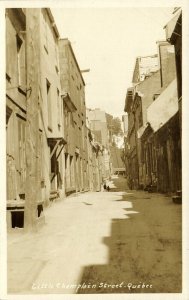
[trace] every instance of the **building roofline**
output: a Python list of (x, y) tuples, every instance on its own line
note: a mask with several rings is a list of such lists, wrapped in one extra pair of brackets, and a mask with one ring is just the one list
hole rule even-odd
[(85, 87), (85, 82), (83, 77), (78, 63), (72, 47), (70, 40), (67, 38), (60, 38), (60, 41), (67, 41), (67, 44), (69, 47), (73, 56), (75, 62), (81, 78), (84, 85)]
[[(182, 39), (182, 11), (180, 8), (176, 10), (176, 13), (172, 18), (164, 27), (165, 31), (166, 31), (166, 35), (167, 41), (173, 45), (174, 45), (174, 43), (177, 38), (177, 36), (180, 36)], [(172, 33), (169, 33), (169, 30), (168, 30), (171, 23), (173, 23), (172, 28)], [(175, 21), (175, 25), (174, 23)], [(174, 15), (174, 12), (173, 13)]]
[(180, 10), (182, 10), (182, 8), (180, 7), (175, 7), (173, 13), (171, 14), (174, 14)]
[(44, 8), (46, 11), (50, 20), (52, 27), (53, 30), (57, 39), (61, 38), (60, 37), (58, 29), (56, 25), (55, 20), (52, 13), (50, 8)]
[(134, 83), (134, 80), (137, 68), (137, 65), (140, 57), (136, 57), (135, 62), (133, 74), (132, 79), (132, 83)]
[(136, 59), (140, 58), (144, 58), (151, 57), (151, 58), (159, 56), (157, 54), (153, 54), (153, 55), (139, 56), (136, 57)]
[(162, 44), (160, 43), (168, 44), (170, 43), (166, 40), (158, 40), (157, 39), (156, 44)]
[(16, 18), (20, 20), (19, 21), (24, 29), (26, 26), (26, 16), (25, 12), (23, 8), (5, 8), (5, 15), (7, 15), (9, 11), (12, 11), (14, 15), (16, 12)]
[(135, 74), (137, 69), (137, 64), (139, 64), (139, 59), (144, 58), (149, 58), (147, 57), (153, 58), (158, 57), (158, 54), (153, 54), (153, 55), (139, 56), (136, 57), (135, 62), (133, 74), (132, 79), (132, 83), (135, 83), (134, 78), (135, 78)]

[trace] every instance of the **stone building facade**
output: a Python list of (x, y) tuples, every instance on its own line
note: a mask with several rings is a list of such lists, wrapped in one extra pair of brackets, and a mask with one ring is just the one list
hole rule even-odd
[(155, 71), (151, 71), (147, 74), (142, 79), (137, 76), (137, 65), (139, 70), (138, 58), (137, 57), (133, 78), (133, 87), (128, 89), (125, 104), (125, 110), (128, 114), (128, 133), (125, 139), (125, 144), (124, 155), (129, 187), (133, 189), (143, 188), (152, 191), (168, 192), (173, 193), (181, 188), (181, 145), (178, 106), (178, 100), (176, 79), (175, 58), (174, 47), (166, 41), (157, 41), (158, 51), (158, 63), (159, 69)]
[(41, 186), (42, 190), (42, 199), (48, 203), (48, 199), (52, 200), (53, 199), (64, 195), (65, 191), (64, 172), (64, 146), (66, 142), (64, 138), (64, 118), (63, 105), (61, 97), (60, 72), (58, 49), (59, 32), (54, 24), (54, 19), (51, 13), (50, 9), (41, 9), (40, 17), (40, 39), (39, 43), (40, 47), (39, 86), (38, 84), (39, 92), (39, 123), (41, 158), (41, 178), (42, 182)]
[(87, 137), (86, 116), (85, 93), (85, 83), (81, 72), (74, 53), (70, 41), (67, 39), (60, 39), (59, 42), (60, 69), (61, 87), (61, 93), (63, 101), (64, 111), (64, 118), (65, 138), (67, 143), (65, 147), (65, 176), (66, 194), (77, 191), (85, 191), (89, 189), (88, 174), (88, 167)]
[(26, 18), (24, 10), (20, 9), (6, 9), (6, 50), (7, 48), (6, 57), (6, 147), (7, 169), (7, 200), (17, 200), (24, 199), (26, 186), (25, 187), (26, 175), (26, 160), (25, 153), (26, 137), (25, 133), (26, 125), (26, 52), (25, 48), (26, 44), (25, 29), (26, 31)]
[[(88, 131), (86, 123), (85, 93), (84, 88), (85, 84), (71, 45), (68, 40), (61, 40), (51, 10), (47, 8), (21, 9), (6, 9), (6, 95), (7, 171), (7, 193), (8, 227), (24, 227), (24, 215), (30, 215), (30, 208), (35, 220), (42, 215), (43, 208), (56, 198), (61, 198), (73, 191), (85, 191), (90, 188), (88, 154)], [(33, 203), (28, 203), (30, 171), (27, 167), (29, 162), (33, 172), (36, 163), (36, 174), (31, 176), (36, 177), (36, 186), (33, 186), (33, 191), (37, 196)], [(35, 115), (33, 121), (29, 103), (35, 99)], [(35, 161), (30, 158), (31, 150)], [(32, 140), (34, 130), (37, 134)], [(34, 32), (37, 23), (38, 32)]]

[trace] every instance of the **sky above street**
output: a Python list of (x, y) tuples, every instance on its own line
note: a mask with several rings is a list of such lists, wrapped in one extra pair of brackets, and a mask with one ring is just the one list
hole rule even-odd
[(112, 7), (95, 7), (91, 8), (84, 7), (66, 8), (53, 8), (52, 10), (61, 38), (68, 38), (71, 42), (74, 51), (81, 70), (90, 68), (90, 72), (82, 74), (86, 83), (86, 104), (88, 108), (100, 108), (113, 115), (121, 117), (124, 113), (124, 105), (127, 88), (131, 86), (132, 76), (134, 68), (136, 57), (157, 54), (157, 49), (156, 40), (165, 40), (165, 32), (163, 28), (172, 17), (173, 7), (163, 7), (159, 8), (151, 7)]

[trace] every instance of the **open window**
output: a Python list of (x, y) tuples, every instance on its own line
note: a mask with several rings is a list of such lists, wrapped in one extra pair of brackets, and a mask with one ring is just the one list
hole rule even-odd
[(46, 79), (46, 86), (47, 98), (47, 102), (48, 118), (48, 128), (51, 132), (52, 130), (52, 114), (51, 99), (51, 86), (50, 82)]
[(17, 53), (17, 61), (18, 79), (18, 85), (21, 87), (26, 87), (26, 71), (25, 54), (25, 40), (21, 37), (22, 36), (18, 34), (16, 35)]

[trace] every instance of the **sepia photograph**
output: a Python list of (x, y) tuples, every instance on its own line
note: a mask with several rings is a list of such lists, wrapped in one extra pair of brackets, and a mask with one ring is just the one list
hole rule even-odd
[(183, 296), (185, 277), (183, 258), (183, 190), (182, 147), (183, 142), (182, 93), (183, 64), (182, 59), (183, 40), (182, 31), (182, 16), (186, 8), (174, 0), (164, 5), (155, 1), (141, 5), (130, 1), (79, 1), (2, 1), (1, 14), (4, 31), (4, 70), (1, 81), (5, 87), (1, 107), (6, 118), (1, 130), (5, 132), (5, 172), (5, 176), (4, 225), (5, 256), (3, 260), (6, 296), (1, 299), (25, 299), (29, 296), (39, 299), (45, 295), (63, 299), (69, 294), (77, 297), (110, 295), (129, 297), (150, 296), (165, 295), (164, 299), (173, 299), (175, 293), (179, 299), (188, 299)]

